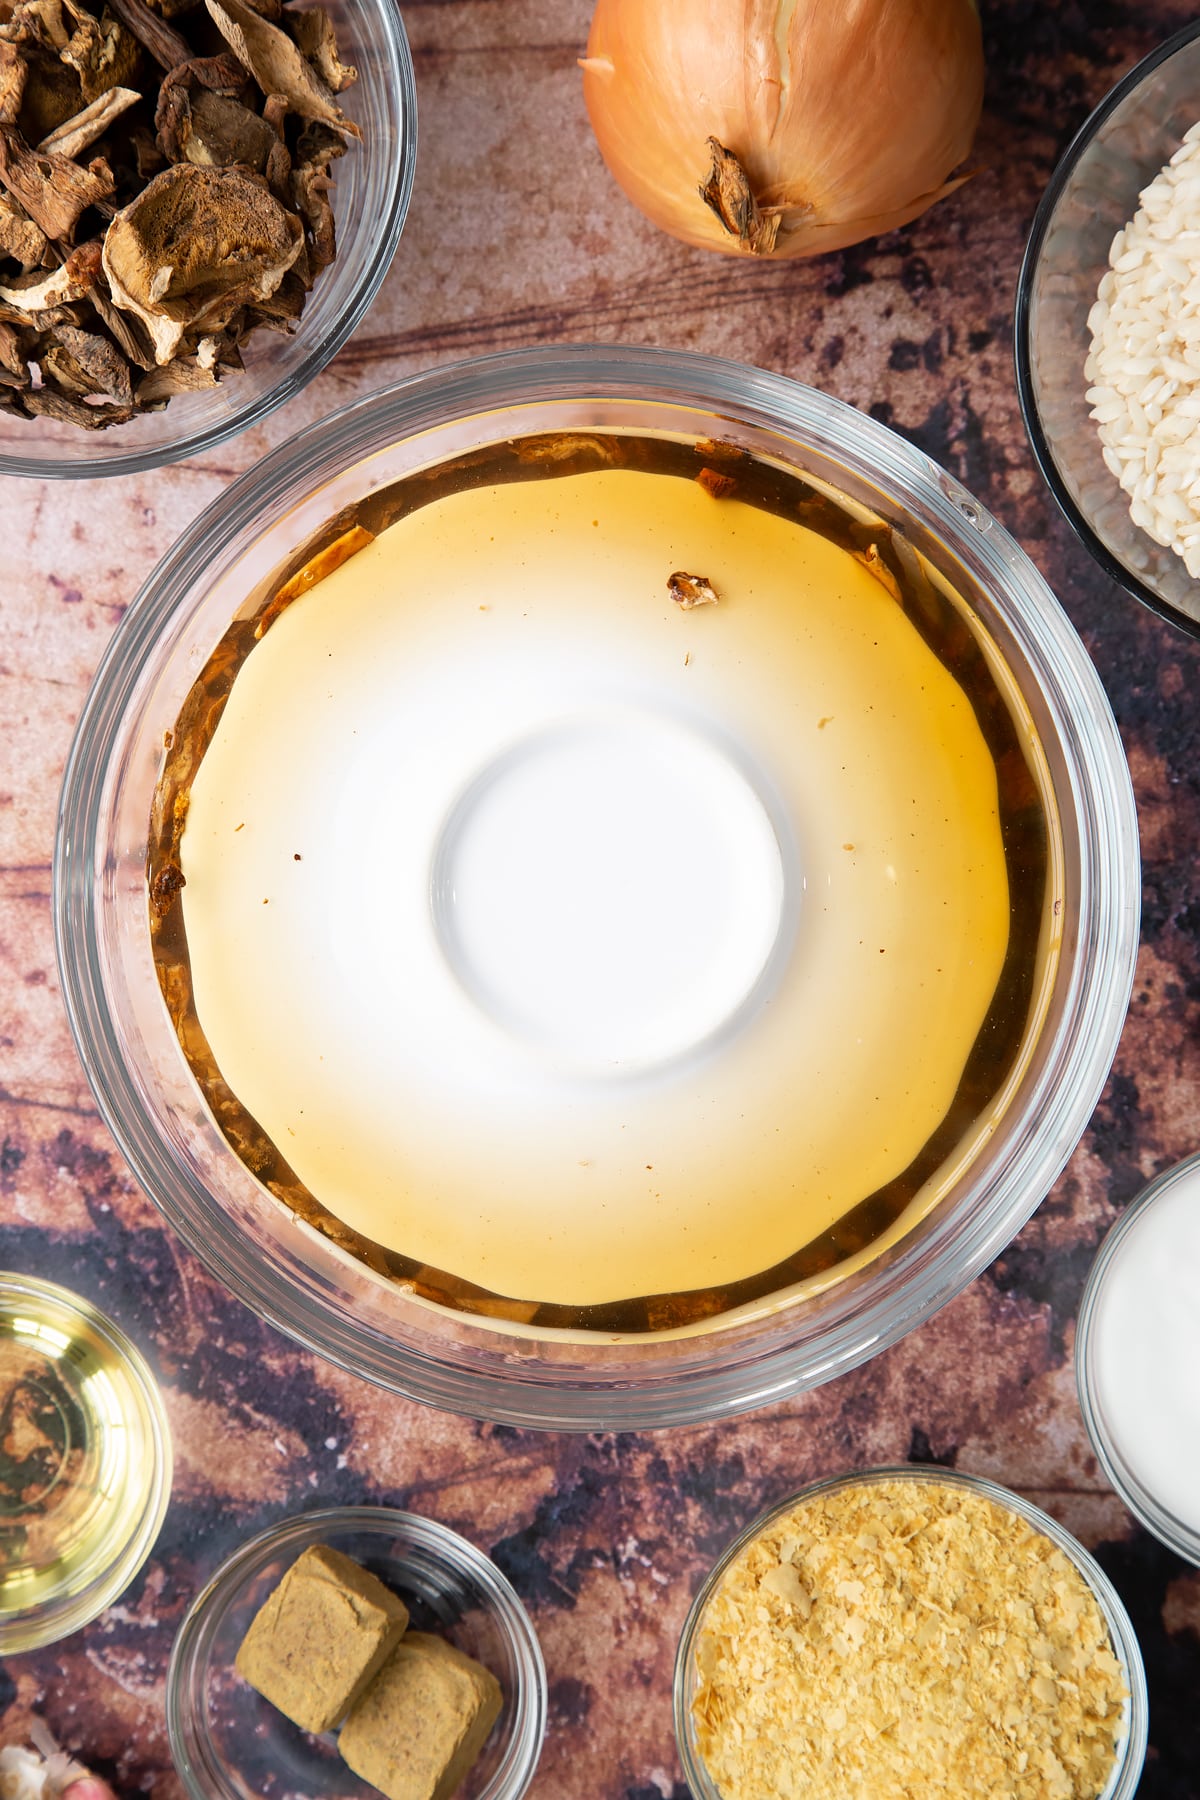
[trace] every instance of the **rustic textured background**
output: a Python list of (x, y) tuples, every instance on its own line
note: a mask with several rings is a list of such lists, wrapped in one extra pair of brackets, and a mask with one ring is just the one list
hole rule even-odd
[[(806, 266), (748, 267), (695, 254), (655, 234), (612, 188), (588, 134), (574, 61), (586, 37), (588, 0), (413, 0), (404, 8), (419, 77), (420, 149), (416, 194), (399, 256), (364, 329), (307, 393), (260, 429), (197, 462), (103, 484), (0, 483), (0, 1263), (69, 1282), (108, 1309), (152, 1356), (164, 1382), (178, 1456), (173, 1502), (152, 1560), (122, 1602), (80, 1635), (0, 1667), (0, 1739), (19, 1742), (34, 1711), (127, 1795), (178, 1796), (163, 1729), (163, 1679), (174, 1630), (200, 1583), (233, 1546), (275, 1516), (322, 1501), (376, 1499), (414, 1508), (459, 1528), (495, 1555), (533, 1610), (552, 1683), (551, 1729), (534, 1793), (541, 1800), (686, 1800), (672, 1744), (669, 1698), (674, 1643), (694, 1585), (729, 1535), (766, 1502), (815, 1476), (892, 1459), (939, 1460), (995, 1477), (1046, 1506), (1099, 1553), (1131, 1610), (1148, 1662), (1153, 1719), (1144, 1800), (1193, 1800), (1200, 1790), (1200, 1576), (1135, 1527), (1090, 1457), (1073, 1391), (1073, 1319), (1097, 1241), (1148, 1176), (1198, 1146), (1200, 907), (1194, 876), (1200, 832), (1200, 649), (1109, 586), (1051, 509), (1025, 444), (1011, 376), (1010, 324), (1020, 251), (1035, 205), (1060, 151), (1092, 105), (1130, 64), (1193, 15), (1185, 0), (984, 0), (990, 79), (977, 180), (907, 230)], [(1006, 1255), (940, 1315), (871, 1365), (791, 1404), (711, 1429), (571, 1438), (494, 1430), (397, 1402), (297, 1351), (216, 1287), (168, 1232), (115, 1155), (77, 1064), (55, 986), (48, 876), (58, 782), (74, 719), (105, 641), (140, 582), (184, 525), (236, 475), (305, 422), (402, 375), (453, 358), (516, 345), (591, 339), (691, 347), (738, 357), (819, 385), (894, 425), (954, 471), (1019, 536), (1082, 631), (1112, 698), (1135, 775), (1145, 862), (1143, 943), (1133, 1007), (1116, 1066), (1086, 1138), (1054, 1192)]]

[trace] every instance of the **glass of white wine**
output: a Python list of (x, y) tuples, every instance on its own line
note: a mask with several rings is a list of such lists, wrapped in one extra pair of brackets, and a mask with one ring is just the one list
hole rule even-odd
[(140, 1353), (113, 1322), (83, 1299), (59, 1287), (22, 1274), (0, 1271), (0, 1655), (27, 1651), (59, 1639), (90, 1621), (128, 1585), (146, 1558), (161, 1525), (170, 1492), (172, 1455), (165, 1413), (155, 1379)]

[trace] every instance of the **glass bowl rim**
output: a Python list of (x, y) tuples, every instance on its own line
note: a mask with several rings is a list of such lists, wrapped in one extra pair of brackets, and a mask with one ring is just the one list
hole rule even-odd
[(1124, 1243), (1149, 1209), (1179, 1182), (1200, 1169), (1200, 1150), (1164, 1170), (1139, 1191), (1105, 1235), (1088, 1275), (1078, 1313), (1075, 1342), (1075, 1372), (1079, 1404), (1092, 1447), (1111, 1486), (1131, 1514), (1161, 1542), (1185, 1560), (1200, 1567), (1200, 1530), (1192, 1528), (1161, 1505), (1127, 1465), (1106, 1428), (1092, 1369), (1095, 1322), (1105, 1282)]
[(471, 1577), (511, 1652), (516, 1673), (513, 1732), (509, 1752), (479, 1800), (521, 1800), (537, 1768), (547, 1728), (548, 1688), (544, 1659), (532, 1618), (506, 1576), (478, 1546), (439, 1521), (395, 1507), (365, 1504), (324, 1506), (280, 1518), (237, 1547), (219, 1565), (191, 1603), (174, 1639), (166, 1679), (165, 1715), (172, 1760), (190, 1800), (215, 1800), (187, 1746), (198, 1738), (207, 1741), (208, 1732), (192, 1730), (189, 1715), (203, 1718), (203, 1698), (196, 1686), (211, 1651), (213, 1635), (248, 1578), (282, 1549), (301, 1548), (337, 1531), (374, 1532), (392, 1541), (409, 1544)]
[[(701, 1422), (780, 1399), (854, 1365), (896, 1340), (978, 1274), (1029, 1217), (1067, 1160), (1103, 1087), (1132, 986), (1138, 917), (1136, 813), (1128, 768), (1104, 689), (1074, 629), (1028, 556), (952, 477), (892, 431), (839, 400), (770, 372), (692, 353), (599, 344), (529, 349), (447, 365), (410, 377), (311, 426), (252, 468), (197, 517), (150, 575), (111, 639), (84, 704), (64, 774), (55, 854), (54, 913), (62, 991), (75, 1042), (102, 1115), (135, 1173), (172, 1225), (237, 1296), (300, 1342), (367, 1378), (434, 1405), (515, 1426), (586, 1430)], [(171, 1160), (149, 1119), (137, 1082), (111, 1048), (111, 1010), (96, 952), (94, 870), (101, 783), (138, 680), (186, 598), (243, 549), (250, 533), (385, 445), (472, 417), (503, 420), (504, 411), (565, 401), (636, 402), (737, 421), (803, 442), (882, 486), (940, 536), (951, 558), (973, 557), (992, 585), (998, 615), (1036, 679), (1069, 773), (1067, 801), (1080, 830), (1080, 903), (1088, 949), (1064, 978), (1064, 1014), (1025, 1104), (1045, 1128), (1022, 1134), (1004, 1168), (989, 1179), (986, 1205), (956, 1209), (950, 1247), (945, 1215), (889, 1266), (887, 1290), (856, 1301), (854, 1319), (822, 1332), (821, 1347), (763, 1339), (773, 1321), (760, 1321), (753, 1348), (735, 1362), (697, 1353), (682, 1371), (625, 1376), (591, 1370), (541, 1375), (507, 1359), (483, 1377), (459, 1358), (438, 1360), (393, 1337), (386, 1341), (326, 1306), (315, 1311), (290, 1277), (248, 1263), (241, 1248), (203, 1229), (202, 1215), (218, 1203)], [(1109, 1048), (1103, 1071), (1094, 1059), (1097, 1039)]]
[(163, 1523), (170, 1502), (174, 1456), (167, 1415), (161, 1390), (147, 1359), (119, 1325), (90, 1299), (53, 1281), (6, 1268), (0, 1270), (0, 1306), (22, 1295), (53, 1303), (85, 1325), (112, 1348), (144, 1410), (148, 1433), (141, 1461), (150, 1465), (144, 1505), (122, 1541), (115, 1542), (112, 1560), (78, 1592), (52, 1595), (29, 1610), (0, 1619), (0, 1658), (46, 1647), (83, 1628), (120, 1597), (146, 1563)]
[(1087, 117), (1061, 155), (1038, 204), (1022, 256), (1014, 305), (1014, 358), (1017, 393), (1023, 421), (1036, 462), (1056, 504), (1087, 551), (1113, 581), (1154, 613), (1191, 637), (1200, 637), (1200, 620), (1184, 614), (1126, 567), (1102, 542), (1068, 490), (1041, 423), (1032, 375), (1031, 294), (1035, 273), (1053, 216), (1078, 162), (1108, 118), (1144, 80), (1178, 51), (1200, 38), (1199, 19), (1178, 31), (1149, 53), (1121, 78)]
[(1061, 1524), (1037, 1505), (986, 1477), (933, 1464), (884, 1465), (819, 1479), (764, 1509), (734, 1537), (708, 1572), (687, 1613), (678, 1644), (673, 1674), (673, 1717), (676, 1740), (687, 1785), (695, 1785), (696, 1800), (710, 1800), (718, 1791), (691, 1742), (687, 1688), (695, 1640), (705, 1608), (723, 1576), (738, 1554), (774, 1520), (817, 1496), (891, 1480), (920, 1481), (968, 1490), (1021, 1517), (1047, 1538), (1072, 1562), (1098, 1604), (1129, 1693), (1125, 1711), (1126, 1731), (1118, 1747), (1111, 1778), (1099, 1800), (1133, 1800), (1141, 1776), (1148, 1744), (1149, 1698), (1143, 1660), (1132, 1621), (1113, 1583), (1088, 1550)]
[[(207, 452), (258, 424), (305, 389), (339, 353), (365, 318), (389, 270), (400, 241), (414, 186), (418, 131), (416, 84), (411, 49), (397, 0), (369, 0), (381, 24), (380, 40), (389, 55), (388, 75), (398, 106), (400, 129), (394, 147), (380, 133), (378, 151), (389, 158), (391, 170), (383, 211), (376, 227), (369, 260), (326, 335), (312, 346), (294, 369), (224, 419), (149, 448), (121, 450), (118, 443), (104, 449), (105, 434), (90, 434), (100, 440), (93, 455), (73, 454), (64, 459), (59, 445), (34, 456), (0, 451), (0, 477), (66, 481), (139, 475)], [(336, 278), (337, 260), (324, 276)]]

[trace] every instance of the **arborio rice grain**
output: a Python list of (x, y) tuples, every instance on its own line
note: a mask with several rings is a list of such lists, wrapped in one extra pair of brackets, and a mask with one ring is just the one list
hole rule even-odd
[(1104, 461), (1128, 495), (1132, 520), (1152, 538), (1181, 557), (1193, 579), (1200, 579), (1200, 125), (1187, 131), (1181, 147), (1141, 194), (1136, 216), (1116, 235), (1088, 322), (1093, 341), (1085, 366), (1088, 400), (1102, 440)]

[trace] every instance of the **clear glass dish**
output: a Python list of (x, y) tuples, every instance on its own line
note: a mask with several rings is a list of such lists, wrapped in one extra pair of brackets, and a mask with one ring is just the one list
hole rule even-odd
[(339, 1757), (332, 1734), (306, 1735), (237, 1675), (233, 1659), (255, 1613), (297, 1557), (311, 1545), (326, 1544), (367, 1568), (406, 1602), (414, 1629), (436, 1633), (492, 1671), (504, 1694), (500, 1717), (461, 1790), (462, 1800), (519, 1800), (533, 1778), (545, 1733), (547, 1712), (546, 1676), (540, 1647), (529, 1616), (505, 1577), (477, 1547), (435, 1521), (380, 1506), (323, 1509), (278, 1522), (243, 1546), (223, 1564), (193, 1603), (176, 1637), (167, 1677), (166, 1714), (170, 1747), (177, 1771), (191, 1800), (260, 1800), (273, 1795), (303, 1795), (315, 1800), (364, 1800), (374, 1793)]
[(1075, 1340), (1075, 1371), (1080, 1406), (1091, 1444), (1107, 1478), (1130, 1512), (1150, 1531), (1178, 1555), (1200, 1567), (1200, 1532), (1176, 1515), (1141, 1480), (1124, 1455), (1105, 1409), (1097, 1367), (1098, 1317), (1104, 1303), (1107, 1282), (1128, 1243), (1149, 1210), (1180, 1183), (1191, 1180), (1200, 1168), (1200, 1152), (1166, 1170), (1146, 1187), (1127, 1208), (1106, 1237), (1093, 1264), (1080, 1305)]
[(170, 1496), (173, 1460), (167, 1421), (158, 1385), (142, 1356), (117, 1325), (80, 1296), (22, 1273), (0, 1271), (0, 1442), (4, 1450), (0, 1490), (0, 1656), (30, 1651), (79, 1630), (119, 1597), (145, 1562), (161, 1527)]
[(1126, 75), (1091, 114), (1061, 158), (1036, 212), (1022, 263), (1015, 307), (1015, 350), (1018, 393), (1031, 446), (1053, 496), (1085, 546), (1110, 577), (1159, 614), (1192, 635), (1200, 634), (1200, 585), (1191, 579), (1181, 559), (1133, 524), (1125, 494), (1102, 460), (1101, 443), (1085, 394), (1084, 364), (1091, 340), (1087, 322), (1116, 232), (1135, 215), (1139, 193), (1177, 150), (1185, 132), (1200, 119), (1200, 24), (1191, 24), (1153, 51)]
[(163, 410), (136, 416), (126, 424), (91, 433), (47, 418), (27, 419), (0, 412), (0, 475), (66, 479), (133, 474), (202, 453), (251, 426), (293, 397), (330, 362), (360, 324), (386, 275), (400, 239), (414, 179), (417, 138), (416, 96), (411, 53), (396, 0), (321, 0), (334, 24), (343, 61), (357, 67), (358, 79), (338, 98), (344, 112), (358, 124), (363, 134), (333, 166), (337, 257), (315, 283), (295, 332), (289, 336), (262, 329), (248, 337), (243, 347), (245, 369), (232, 372), (212, 389), (175, 396)]
[[(1128, 1002), (1138, 933), (1138, 843), (1130, 779), (1106, 698), (1079, 640), (1035, 568), (1005, 532), (954, 480), (885, 428), (835, 400), (759, 370), (679, 353), (585, 347), (530, 351), (442, 369), (351, 407), (300, 435), (227, 491), (185, 534), (129, 609), (94, 680), (64, 778), (56, 857), (55, 918), (63, 991), (80, 1055), (106, 1120), (143, 1186), (211, 1270), (259, 1313), (347, 1369), (427, 1403), (511, 1424), (562, 1429), (654, 1427), (703, 1420), (775, 1401), (839, 1374), (895, 1341), (951, 1297), (1000, 1252), (1046, 1194), (1083, 1130), (1110, 1066)], [(618, 1340), (595, 1331), (583, 1342), (488, 1323), (426, 1305), (339, 1250), (270, 1197), (230, 1149), (201, 1102), (158, 991), (146, 919), (147, 824), (166, 731), (208, 653), (257, 581), (343, 506), (414, 468), (532, 431), (607, 428), (719, 437), (813, 475), (901, 530), (964, 597), (1030, 715), (1044, 754), (1061, 843), (1062, 946), (1044, 1023), (999, 1126), (940, 1204), (885, 1254), (799, 1304), (733, 1314), (709, 1331)]]
[[(1021, 1517), (1050, 1540), (1072, 1563), (1090, 1589), (1107, 1626), (1114, 1655), (1121, 1667), (1127, 1695), (1123, 1727), (1111, 1776), (1099, 1800), (1131, 1800), (1138, 1788), (1148, 1742), (1149, 1702), (1144, 1668), (1137, 1639), (1126, 1609), (1111, 1582), (1089, 1553), (1052, 1517), (1014, 1493), (982, 1477), (926, 1466), (901, 1465), (832, 1478), (810, 1485), (773, 1506), (751, 1522), (725, 1550), (705, 1580), (688, 1613), (677, 1650), (673, 1696), (675, 1732), (686, 1781), (696, 1800), (722, 1800), (720, 1791), (709, 1775), (696, 1741), (693, 1704), (698, 1684), (696, 1645), (706, 1607), (729, 1566), (744, 1547), (782, 1515), (811, 1498), (869, 1484), (903, 1480), (965, 1489)], [(845, 1800), (860, 1800), (848, 1793)]]

